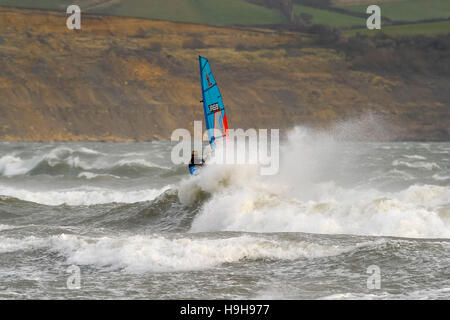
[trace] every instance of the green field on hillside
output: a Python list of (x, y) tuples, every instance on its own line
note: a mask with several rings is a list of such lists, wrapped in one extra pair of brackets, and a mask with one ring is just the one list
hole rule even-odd
[[(432, 19), (450, 18), (450, 0), (404, 0), (402, 1), (397, 1), (378, 3), (381, 9), (382, 18), (384, 16), (395, 21), (416, 21)], [(361, 13), (365, 13), (368, 6), (368, 4), (361, 5), (339, 6), (341, 8)]]
[(382, 30), (368, 30), (367, 28), (361, 29), (346, 30), (344, 33), (345, 35), (350, 36), (357, 34), (357, 33), (369, 35), (375, 35), (378, 33), (382, 32), (392, 36), (405, 35), (430, 35), (445, 34), (450, 33), (450, 21), (443, 21), (439, 22), (422, 23), (414, 24), (410, 24), (391, 26), (382, 27)]
[(279, 24), (285, 21), (280, 11), (269, 9), (240, 0), (154, 0), (150, 1), (142, 0), (127, 0), (119, 4), (100, 11), (102, 12), (119, 15), (174, 21), (192, 22), (197, 23), (219, 25), (241, 24), (244, 25), (267, 24)]
[[(123, 0), (114, 2), (112, 0), (110, 6), (106, 3), (104, 6), (88, 10), (88, 12), (154, 19), (215, 25), (232, 25), (237, 24), (242, 25), (275, 24), (285, 23), (285, 19), (279, 10), (270, 9), (240, 0), (153, 0), (149, 1), (145, 0)], [(81, 10), (87, 7), (96, 2), (87, 0), (83, 1), (29, 0), (0, 0), (0, 6), (11, 6), (31, 8), (37, 8), (61, 10), (72, 4), (80, 4)]]
[(366, 19), (352, 16), (338, 13), (331, 11), (313, 8), (300, 5), (295, 5), (294, 10), (296, 14), (306, 13), (312, 15), (314, 24), (321, 24), (330, 26), (334, 27), (359, 26), (366, 26)]
[(5, 6), (22, 7), (26, 8), (49, 9), (53, 9), (57, 10), (69, 6), (69, 5), (77, 2), (78, 1), (63, 0), (59, 1), (55, 0), (0, 0), (0, 6)]

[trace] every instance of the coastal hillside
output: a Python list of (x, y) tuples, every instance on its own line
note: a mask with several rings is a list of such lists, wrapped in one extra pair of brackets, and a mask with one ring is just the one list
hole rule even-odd
[[(368, 116), (373, 120), (365, 138), (378, 138), (370, 135), (375, 131), (387, 140), (450, 140), (450, 80), (448, 66), (448, 49), (437, 46), (433, 51), (412, 51), (407, 47), (397, 52), (382, 48), (365, 51), (359, 47), (360, 43), (331, 37), (326, 33), (306, 33), (290, 29), (269, 29), (242, 27), (223, 27), (85, 14), (82, 19), (82, 31), (70, 31), (65, 27), (66, 17), (64, 11), (56, 12), (2, 7), (0, 11), (0, 140), (5, 141), (140, 141), (169, 138), (175, 128), (191, 129), (193, 121), (203, 119), (198, 70), (198, 54), (207, 57), (221, 89), (228, 112), (230, 128), (288, 128), (298, 125), (326, 127), (341, 121), (350, 121)], [(387, 43), (393, 39), (378, 39)]]

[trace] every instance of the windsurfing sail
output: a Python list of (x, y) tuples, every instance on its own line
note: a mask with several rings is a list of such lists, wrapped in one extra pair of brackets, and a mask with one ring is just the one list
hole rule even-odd
[(225, 109), (220, 91), (212, 73), (209, 62), (206, 58), (199, 56), (200, 73), (201, 79), (202, 94), (206, 126), (209, 138), (209, 142), (212, 149), (214, 149), (217, 141), (226, 137), (228, 137), (228, 124)]

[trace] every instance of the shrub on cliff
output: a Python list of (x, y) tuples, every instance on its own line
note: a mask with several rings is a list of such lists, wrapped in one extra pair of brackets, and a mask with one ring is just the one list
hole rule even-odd
[(205, 48), (205, 45), (201, 39), (195, 38), (190, 38), (192, 39), (185, 40), (182, 45), (183, 49), (198, 49)]
[(162, 44), (159, 42), (152, 42), (149, 47), (149, 50), (155, 52), (161, 52), (162, 48)]

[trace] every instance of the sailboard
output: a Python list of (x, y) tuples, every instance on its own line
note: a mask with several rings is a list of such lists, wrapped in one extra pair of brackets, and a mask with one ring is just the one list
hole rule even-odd
[(198, 175), (199, 173), (199, 168), (194, 166), (190, 167), (189, 166), (189, 171), (191, 175)]
[[(221, 93), (213, 75), (209, 62), (206, 58), (199, 56), (200, 77), (201, 81), (202, 97), (206, 128), (210, 145), (212, 150), (216, 148), (216, 143), (218, 143), (229, 137), (229, 133), (227, 117)], [(199, 167), (195, 166), (190, 166), (189, 169), (191, 175), (199, 175)]]

